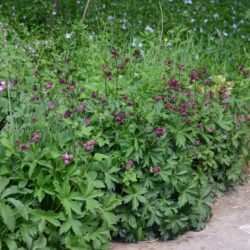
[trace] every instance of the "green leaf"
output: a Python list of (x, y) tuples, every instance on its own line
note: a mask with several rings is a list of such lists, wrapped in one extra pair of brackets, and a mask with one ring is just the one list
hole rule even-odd
[(10, 179), (8, 178), (0, 177), (0, 195), (2, 193), (5, 188), (6, 188), (10, 181)]
[(2, 218), (4, 223), (8, 229), (12, 232), (14, 232), (16, 226), (16, 222), (14, 213), (9, 205), (6, 204), (1, 201), (0, 202), (0, 215)]
[(102, 161), (103, 159), (107, 159), (110, 158), (106, 155), (98, 153), (97, 152), (94, 156), (94, 159), (98, 161)]
[(90, 127), (89, 125), (89, 127), (83, 126), (82, 127), (76, 134), (76, 136), (81, 138), (82, 137), (86, 136), (87, 137), (91, 135), (91, 131), (92, 131), (94, 127)]
[(18, 248), (17, 244), (16, 244), (15, 240), (8, 238), (9, 239), (4, 239), (4, 241), (6, 244), (9, 250), (17, 250)]
[(7, 201), (11, 203), (11, 204), (15, 206), (16, 209), (18, 214), (19, 214), (26, 220), (28, 220), (28, 210), (26, 206), (20, 201), (13, 198), (8, 198)]
[(32, 250), (41, 249), (41, 250), (45, 248), (47, 243), (47, 242), (46, 238), (42, 235), (40, 236), (39, 237), (39, 238), (33, 242), (32, 249)]

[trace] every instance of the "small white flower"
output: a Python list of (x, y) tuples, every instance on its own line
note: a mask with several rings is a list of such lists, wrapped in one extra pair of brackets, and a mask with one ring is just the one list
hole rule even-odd
[(172, 42), (170, 41), (169, 41), (165, 44), (169, 47), (172, 46)]
[(218, 12), (217, 14), (216, 12), (213, 16), (215, 17), (213, 18), (218, 18), (219, 16)]
[(197, 60), (199, 59), (199, 55), (197, 53), (195, 56), (196, 61)]
[(150, 32), (153, 33), (154, 31), (151, 27), (147, 25), (145, 28), (145, 30)]
[(65, 36), (66, 39), (71, 39), (72, 35), (71, 33), (66, 33)]
[(137, 38), (133, 37), (132, 42), (131, 46), (132, 44), (132, 47), (136, 47), (136, 44)]
[(127, 19), (125, 18), (123, 18), (122, 21), (124, 24), (127, 23)]
[(52, 15), (56, 15), (57, 14), (55, 10), (54, 12), (53, 10)]
[(122, 27), (123, 28), (121, 29), (126, 30), (126, 26), (123, 22)]
[(233, 24), (232, 27), (233, 29), (237, 29), (237, 25), (235, 24)]
[(208, 19), (204, 19), (204, 23), (207, 23), (208, 21)]
[(203, 29), (204, 28), (200, 27), (200, 33), (203, 33)]
[(80, 0), (78, 0), (77, 3), (78, 4), (80, 4)]
[(142, 43), (139, 43), (138, 46), (140, 48), (143, 46)]
[(192, 4), (192, 0), (184, 0), (184, 3), (187, 4)]
[(196, 21), (193, 17), (191, 20), (191, 23), (197, 22)]
[(223, 30), (223, 34), (222, 32), (223, 36), (227, 37), (228, 35), (228, 33), (224, 31)]
[(109, 20), (113, 20), (114, 18), (114, 16), (108, 16), (107, 19)]

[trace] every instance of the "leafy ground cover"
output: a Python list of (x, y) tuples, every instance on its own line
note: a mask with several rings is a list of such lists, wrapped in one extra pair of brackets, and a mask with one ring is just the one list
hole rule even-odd
[(108, 249), (111, 238), (129, 242), (152, 238), (171, 239), (188, 230), (201, 230), (211, 215), (211, 205), (215, 197), (245, 180), (244, 167), (249, 157), (249, 35), (247, 31), (250, 24), (246, 1), (233, 1), (222, 6), (219, 1), (204, 2), (180, 1), (157, 2), (149, 1), (145, 6), (133, 1), (92, 1), (83, 23), (81, 19), (84, 2), (58, 1), (56, 5), (49, 1), (20, 2), (16, 1), (3, 1), (1, 8), (1, 26), (0, 115), (0, 167), (0, 249)]

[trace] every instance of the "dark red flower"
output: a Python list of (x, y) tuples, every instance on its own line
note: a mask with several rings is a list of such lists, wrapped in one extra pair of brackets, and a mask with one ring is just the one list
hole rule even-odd
[(119, 56), (119, 52), (117, 50), (113, 49), (111, 52), (111, 54), (117, 57)]
[(66, 118), (71, 118), (72, 116), (72, 111), (68, 110), (66, 112), (65, 110), (63, 117)]
[(90, 125), (91, 120), (89, 116), (88, 116), (86, 117), (85, 118), (85, 125), (88, 126)]
[(22, 145), (20, 149), (23, 150), (29, 150), (31, 148), (30, 144), (25, 144), (23, 145)]
[(128, 103), (128, 106), (133, 106), (133, 102), (132, 101), (128, 101), (127, 105)]
[(112, 72), (108, 71), (110, 72), (105, 72), (105, 77), (109, 80), (113, 79), (112, 78)]
[(140, 55), (140, 51), (138, 50), (136, 50), (133, 52), (133, 56), (136, 58), (138, 58)]
[(125, 63), (129, 63), (131, 59), (129, 58), (125, 58), (124, 61)]
[(185, 66), (185, 64), (181, 63), (177, 65), (179, 71), (180, 71), (184, 70)]
[(51, 89), (53, 87), (53, 83), (50, 82), (46, 84), (45, 87), (47, 89)]
[(39, 100), (39, 96), (32, 96), (31, 99), (33, 101), (38, 101)]
[(79, 102), (78, 109), (76, 110), (80, 113), (84, 112), (86, 108), (86, 106), (83, 102)]
[(92, 92), (91, 96), (93, 99), (97, 98), (97, 93), (96, 92)]
[(157, 137), (160, 137), (164, 135), (165, 133), (165, 129), (163, 128), (156, 128), (154, 132)]
[(127, 162), (127, 165), (130, 167), (134, 166), (134, 160), (129, 159)]
[(33, 133), (31, 139), (33, 142), (37, 143), (41, 141), (41, 137), (40, 132), (37, 131)]
[(56, 104), (54, 103), (50, 103), (49, 102), (48, 107), (50, 110), (55, 110), (56, 108)]
[(150, 168), (150, 172), (154, 173), (158, 173), (161, 172), (161, 167), (159, 166), (154, 166)]
[(31, 122), (36, 122), (37, 120), (37, 116), (33, 115), (31, 119), (33, 121)]
[(67, 83), (67, 79), (63, 78), (61, 78), (60, 81), (61, 84), (66, 84)]
[(91, 140), (87, 142), (84, 144), (84, 146), (85, 150), (89, 151), (93, 150), (95, 144), (96, 146), (97, 142), (95, 140)]
[(63, 161), (65, 165), (66, 165), (70, 164), (73, 159), (74, 159), (74, 156), (71, 154), (66, 153), (62, 155), (61, 158)]
[(153, 98), (155, 102), (157, 102), (163, 99), (163, 96), (161, 95), (157, 95), (159, 96), (156, 96)]
[(37, 86), (35, 84), (32, 88), (32, 92), (33, 90), (34, 92), (38, 90)]
[(69, 90), (73, 90), (76, 89), (76, 83), (72, 82), (69, 86), (68, 88)]
[(202, 68), (202, 72), (205, 74), (209, 73), (208, 72), (207, 68), (203, 65)]
[(106, 105), (107, 104), (107, 100), (105, 99), (101, 99), (101, 101), (100, 101), (102, 105)]
[(125, 68), (123, 64), (120, 64), (116, 67), (120, 70), (124, 70)]

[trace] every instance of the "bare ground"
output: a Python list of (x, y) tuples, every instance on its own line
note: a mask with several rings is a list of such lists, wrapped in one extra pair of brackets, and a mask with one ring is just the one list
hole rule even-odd
[(205, 229), (199, 232), (188, 232), (175, 240), (164, 242), (157, 241), (153, 242), (141, 242), (137, 244), (113, 243), (110, 250), (250, 250), (250, 183), (241, 186), (238, 186), (235, 191), (227, 194), (216, 202), (213, 208), (213, 215)]

